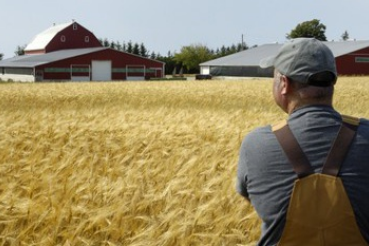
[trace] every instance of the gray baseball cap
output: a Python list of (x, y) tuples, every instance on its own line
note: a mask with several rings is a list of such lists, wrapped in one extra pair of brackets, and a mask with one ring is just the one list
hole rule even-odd
[(282, 46), (276, 56), (265, 58), (260, 61), (260, 67), (265, 68), (273, 67), (282, 74), (293, 80), (301, 83), (312, 84), (319, 86), (320, 81), (322, 86), (327, 85), (326, 81), (316, 80), (317, 75), (328, 75), (329, 81), (335, 83), (337, 79), (337, 75), (335, 58), (331, 50), (322, 42), (314, 38), (297, 38), (289, 41)]

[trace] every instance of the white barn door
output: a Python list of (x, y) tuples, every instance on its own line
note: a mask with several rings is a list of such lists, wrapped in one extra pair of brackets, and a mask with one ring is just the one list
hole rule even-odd
[(112, 79), (112, 65), (110, 60), (105, 60), (107, 61), (92, 61), (92, 81), (111, 81)]

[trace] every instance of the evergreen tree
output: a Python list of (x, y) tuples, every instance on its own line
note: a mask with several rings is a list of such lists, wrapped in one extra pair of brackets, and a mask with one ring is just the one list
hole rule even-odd
[(235, 44), (231, 44), (233, 45), (231, 46), (228, 54), (232, 54), (237, 52), (238, 50), (237, 46)]
[(165, 74), (171, 74), (174, 69), (176, 66), (176, 62), (174, 61), (174, 57), (172, 55), (170, 51), (169, 50), (167, 56), (163, 56), (159, 55), (156, 56), (156, 60), (161, 61), (165, 63)]
[(125, 42), (123, 42), (122, 46), (122, 50), (123, 52), (127, 52), (127, 46)]
[(116, 43), (116, 49), (120, 51), (122, 51), (122, 46), (118, 40)]
[(144, 57), (148, 57), (148, 51), (144, 45), (145, 44), (141, 43), (139, 49), (139, 54)]
[(345, 41), (349, 39), (349, 35), (346, 29), (345, 31), (341, 36), (342, 40)]
[(133, 53), (133, 45), (131, 40), (127, 43), (126, 52), (131, 53)]
[(140, 55), (140, 48), (138, 43), (135, 43), (133, 46), (133, 48), (132, 53), (136, 55)]
[(155, 52), (151, 52), (150, 57), (150, 59), (156, 59), (157, 57), (156, 53)]
[(227, 55), (227, 49), (224, 45), (222, 46), (220, 52), (221, 50), (220, 54), (220, 57), (223, 56)]
[(20, 56), (25, 54), (25, 50), (24, 52), (26, 45), (22, 45), (24, 46), (17, 46), (17, 48), (15, 52), (14, 52), (16, 56)]
[(237, 46), (237, 52), (238, 52), (248, 49), (248, 47), (246, 43), (241, 44), (243, 43), (239, 43)]
[(107, 41), (109, 40), (105, 38), (103, 42), (103, 46), (105, 47), (109, 47), (110, 45), (109, 41)]

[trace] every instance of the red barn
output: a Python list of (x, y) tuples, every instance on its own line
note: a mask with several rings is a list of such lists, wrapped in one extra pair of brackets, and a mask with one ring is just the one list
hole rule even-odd
[(58, 25), (54, 25), (36, 36), (31, 43), (26, 46), (25, 51), (25, 55), (18, 56), (0, 61), (0, 79), (4, 80), (25, 81), (99, 81), (124, 80), (142, 80), (152, 78), (160, 78), (164, 76), (165, 67), (165, 63), (159, 61), (104, 47), (100, 43), (94, 34), (73, 20), (72, 22)]

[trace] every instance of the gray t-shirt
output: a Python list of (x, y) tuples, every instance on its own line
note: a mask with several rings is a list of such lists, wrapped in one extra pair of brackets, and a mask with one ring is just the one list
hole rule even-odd
[[(288, 205), (294, 182), (297, 177), (269, 125), (254, 130), (246, 136), (240, 149), (237, 178), (237, 191), (243, 196), (249, 199), (262, 221), (261, 237), (258, 245), (277, 245), (283, 231)], [(320, 173), (330, 148), (338, 132), (342, 119), (340, 114), (330, 107), (315, 105), (301, 108), (293, 112), (288, 119), (288, 124), (315, 171)], [(369, 121), (361, 118), (357, 133), (339, 173), (339, 177), (341, 177), (355, 214), (357, 222), (365, 239), (369, 242)]]

